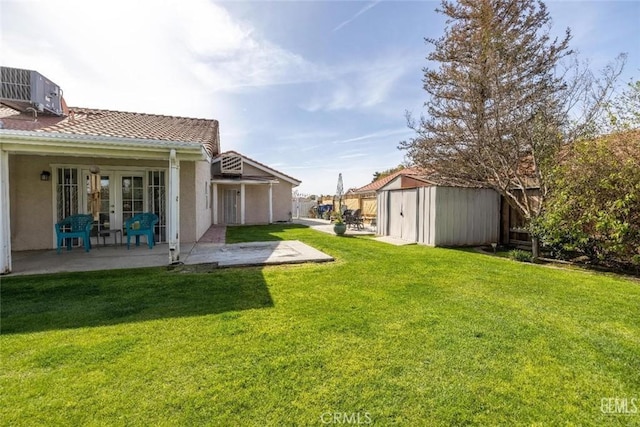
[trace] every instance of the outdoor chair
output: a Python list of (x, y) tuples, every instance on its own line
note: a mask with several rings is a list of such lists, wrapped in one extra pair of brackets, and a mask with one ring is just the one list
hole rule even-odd
[(139, 247), (140, 237), (142, 235), (146, 236), (147, 242), (149, 249), (152, 249), (155, 243), (154, 238), (154, 229), (155, 225), (159, 220), (158, 216), (149, 212), (137, 214), (125, 221), (125, 227), (124, 227), (127, 238), (127, 248), (130, 249), (130, 240), (133, 235), (136, 241), (135, 245)]
[(363, 223), (363, 219), (361, 215), (361, 209), (358, 209), (354, 211), (349, 211), (349, 214), (345, 215), (345, 223), (346, 223), (348, 227), (354, 227), (358, 230), (363, 229), (364, 227)]
[(60, 253), (64, 240), (67, 239), (67, 250), (70, 251), (72, 247), (72, 238), (82, 238), (86, 252), (89, 252), (91, 248), (90, 233), (93, 226), (93, 216), (86, 214), (76, 214), (67, 217), (55, 224), (55, 228), (57, 237), (57, 253)]

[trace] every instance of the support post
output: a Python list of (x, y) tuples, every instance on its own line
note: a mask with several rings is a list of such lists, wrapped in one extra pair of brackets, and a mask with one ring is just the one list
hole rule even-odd
[(0, 274), (6, 274), (10, 273), (12, 269), (11, 246), (10, 215), (9, 171), (9, 152), (0, 149)]
[(269, 198), (268, 196), (269, 202), (269, 224), (273, 224), (273, 183), (270, 182), (269, 185)]
[(244, 225), (245, 223), (245, 183), (241, 184), (240, 196), (241, 212), (241, 224)]
[(179, 261), (180, 257), (179, 221), (179, 205), (180, 201), (179, 172), (179, 161), (175, 149), (170, 150), (169, 163), (169, 212), (168, 219), (169, 263), (175, 263)]
[(218, 224), (218, 185), (217, 183), (213, 183), (212, 198), (213, 220), (213, 224), (216, 225)]

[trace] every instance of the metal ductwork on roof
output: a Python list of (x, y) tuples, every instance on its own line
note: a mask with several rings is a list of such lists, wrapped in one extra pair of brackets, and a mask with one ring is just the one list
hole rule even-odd
[(35, 111), (40, 114), (48, 114), (58, 116), (63, 116), (62, 99), (62, 91), (60, 87), (36, 71), (6, 67), (2, 66), (0, 69), (0, 79), (1, 83), (0, 98), (0, 103), (23, 112), (31, 112)]

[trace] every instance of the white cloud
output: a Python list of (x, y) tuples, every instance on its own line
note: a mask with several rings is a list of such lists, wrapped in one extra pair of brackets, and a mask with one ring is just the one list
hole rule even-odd
[(332, 71), (331, 77), (317, 85), (316, 92), (310, 99), (300, 104), (301, 108), (309, 112), (324, 111), (351, 110), (375, 107), (385, 102), (392, 93), (395, 86), (411, 68), (411, 62), (399, 55), (390, 56), (384, 55), (381, 60), (364, 63), (355, 63), (339, 67)]
[(124, 109), (157, 113), (178, 114), (210, 117), (212, 111), (221, 111), (220, 104), (229, 100), (223, 96), (247, 87), (273, 85), (317, 78), (316, 68), (300, 56), (259, 38), (249, 24), (234, 20), (222, 6), (203, 0), (189, 1), (188, 6), (177, 1), (143, 1), (127, 2), (119, 0), (101, 3), (78, 1), (5, 2), (2, 13), (3, 65), (38, 70), (62, 87), (70, 104), (103, 108)]
[(378, 0), (366, 5), (362, 8), (354, 15), (350, 18), (344, 21), (334, 28), (332, 31), (335, 32), (341, 29), (347, 25), (372, 8), (379, 4), (381, 0)]

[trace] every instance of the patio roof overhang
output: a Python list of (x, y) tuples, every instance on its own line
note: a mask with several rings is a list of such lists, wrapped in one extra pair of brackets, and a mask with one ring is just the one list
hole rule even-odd
[(171, 202), (168, 207), (169, 255), (170, 262), (179, 261), (179, 162), (184, 161), (194, 161), (211, 160), (202, 144), (190, 142), (83, 135), (0, 129), (0, 274), (11, 273), (11, 237), (9, 197), (9, 154), (54, 155), (81, 157), (86, 156), (112, 158), (158, 160), (167, 161), (169, 172), (169, 198)]
[(135, 159), (166, 160), (170, 151), (174, 149), (180, 160), (187, 161), (211, 160), (202, 144), (187, 142), (99, 136), (10, 130), (0, 129), (0, 149), (7, 152), (18, 154), (49, 155), (86, 156)]

